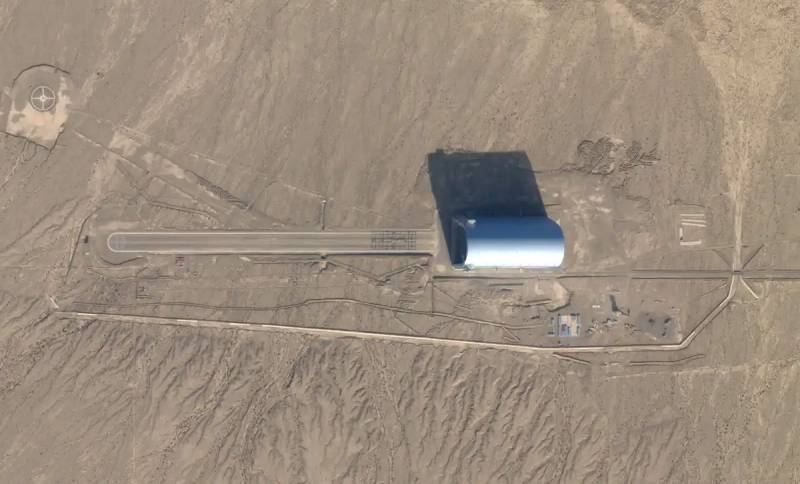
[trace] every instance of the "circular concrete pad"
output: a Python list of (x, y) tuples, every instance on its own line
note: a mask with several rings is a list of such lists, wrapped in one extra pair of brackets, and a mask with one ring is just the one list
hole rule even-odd
[(38, 111), (42, 112), (49, 111), (55, 106), (57, 99), (55, 92), (49, 86), (41, 85), (34, 88), (31, 92), (29, 100), (32, 107)]
[(7, 108), (7, 117), (5, 121), (5, 132), (22, 137), (49, 149), (53, 147), (68, 118), (69, 110), (77, 105), (78, 93), (74, 87), (67, 72), (51, 65), (36, 65), (22, 71), (15, 79), (9, 92), (10, 104)]

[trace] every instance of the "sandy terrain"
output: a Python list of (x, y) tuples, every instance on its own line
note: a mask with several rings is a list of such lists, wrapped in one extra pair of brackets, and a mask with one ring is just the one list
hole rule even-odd
[[(555, 0), (375, 1), (8, 1), (0, 2), (0, 286), (0, 482), (162, 483), (195, 482), (300, 483), (577, 483), (800, 482), (800, 333), (796, 330), (800, 278), (800, 8), (795, 1), (559, 1)], [(454, 204), (513, 196), (533, 183), (541, 206), (562, 226), (568, 244), (565, 262), (560, 270), (466, 273), (449, 268), (446, 255), (147, 255), (110, 252), (104, 235), (117, 231), (197, 231), (440, 230), (437, 162), (453, 163)], [(554, 323), (563, 314), (581, 314), (579, 336), (554, 335)], [(55, 104), (38, 109), (30, 94), (40, 85), (51, 87)]]

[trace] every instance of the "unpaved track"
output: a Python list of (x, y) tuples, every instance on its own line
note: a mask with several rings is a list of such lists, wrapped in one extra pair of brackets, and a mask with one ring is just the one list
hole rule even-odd
[(710, 311), (683, 341), (673, 344), (604, 345), (592, 346), (552, 347), (482, 342), (478, 341), (421, 336), (403, 335), (388, 333), (296, 326), (268, 323), (252, 323), (232, 321), (158, 317), (111, 313), (60, 311), (55, 313), (60, 317), (77, 320), (93, 320), (111, 322), (120, 322), (153, 325), (182, 326), (235, 330), (262, 331), (309, 334), (323, 337), (368, 339), (418, 344), (506, 350), (523, 353), (623, 353), (649, 351), (679, 351), (687, 348), (691, 343), (728, 304), (734, 296), (738, 280), (736, 275), (729, 286), (729, 291), (725, 298)]

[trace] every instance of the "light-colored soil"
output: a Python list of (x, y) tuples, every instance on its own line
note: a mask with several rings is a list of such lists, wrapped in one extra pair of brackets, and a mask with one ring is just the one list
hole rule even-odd
[[(310, 483), (724, 482), (787, 483), (800, 481), (800, 339), (796, 325), (800, 282), (800, 7), (793, 2), (484, 0), (444, 1), (52, 1), (0, 1), (0, 193), (0, 482), (216, 482)], [(561, 224), (569, 247), (560, 272), (464, 273), (450, 269), (443, 254), (428, 256), (113, 255), (102, 249), (109, 230), (440, 229), (427, 160), (437, 152), (523, 152), (549, 215)], [(59, 95), (54, 109), (40, 113), (27, 104), (29, 88), (45, 84)], [(553, 336), (553, 317), (580, 312), (582, 328), (579, 337)]]

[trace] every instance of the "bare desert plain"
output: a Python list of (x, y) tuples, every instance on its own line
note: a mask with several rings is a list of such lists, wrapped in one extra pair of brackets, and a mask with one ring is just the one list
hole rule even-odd
[[(0, 19), (0, 483), (800, 483), (800, 6), (796, 0), (175, 0), (1, 0)], [(454, 215), (489, 205), (522, 214), (542, 213), (559, 224), (566, 242), (563, 264), (546, 269), (472, 269), (452, 265)]]

